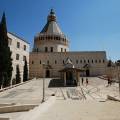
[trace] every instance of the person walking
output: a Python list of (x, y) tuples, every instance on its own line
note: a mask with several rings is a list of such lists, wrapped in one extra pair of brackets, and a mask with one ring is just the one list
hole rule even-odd
[(83, 76), (82, 79), (82, 86), (84, 82)]
[(110, 78), (108, 76), (108, 86), (112, 85), (111, 84)]
[(88, 84), (88, 78), (86, 78), (86, 87)]

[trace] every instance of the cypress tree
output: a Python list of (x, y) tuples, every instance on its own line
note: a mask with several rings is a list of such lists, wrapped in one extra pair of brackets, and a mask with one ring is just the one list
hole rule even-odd
[(109, 60), (107, 66), (108, 67), (112, 67), (112, 63), (113, 64), (111, 60)]
[(11, 55), (12, 54), (8, 45), (8, 40), (7, 31), (6, 20), (5, 13), (3, 13), (2, 19), (0, 25), (0, 86), (6, 87), (10, 85), (12, 74), (12, 70), (13, 70), (12, 66), (12, 62)]
[(28, 79), (28, 71), (27, 60), (25, 59), (24, 67), (23, 80), (23, 81), (27, 81)]
[(18, 64), (16, 67), (16, 84), (20, 83), (21, 81), (20, 73), (19, 66)]

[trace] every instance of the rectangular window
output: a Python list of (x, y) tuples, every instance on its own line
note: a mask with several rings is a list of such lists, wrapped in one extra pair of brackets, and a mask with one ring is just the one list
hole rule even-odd
[(10, 47), (12, 44), (12, 39), (9, 38), (8, 40), (9, 44)]
[(16, 60), (19, 60), (19, 54), (16, 54)]
[(48, 48), (46, 46), (45, 48), (45, 52), (48, 52)]
[(26, 56), (23, 56), (23, 61), (27, 60), (26, 59)]
[(61, 52), (63, 52), (63, 48), (61, 48)]
[(78, 64), (78, 60), (76, 60), (76, 64)]
[(20, 48), (20, 42), (17, 42), (17, 48)]
[(24, 45), (24, 49), (26, 52), (26, 45)]
[(51, 47), (51, 52), (53, 52), (53, 47)]

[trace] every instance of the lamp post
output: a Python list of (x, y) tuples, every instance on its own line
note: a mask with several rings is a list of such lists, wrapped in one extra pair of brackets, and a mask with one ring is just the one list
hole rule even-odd
[(42, 103), (45, 102), (45, 63), (42, 64), (43, 70), (43, 92)]
[(120, 66), (118, 64), (118, 76), (119, 88), (119, 98), (120, 96)]

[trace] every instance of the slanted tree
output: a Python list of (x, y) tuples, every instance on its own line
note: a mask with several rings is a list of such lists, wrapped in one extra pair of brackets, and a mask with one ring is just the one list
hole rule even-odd
[(116, 66), (120, 66), (120, 60), (117, 60), (115, 63)]
[(107, 66), (108, 67), (112, 67), (113, 62), (110, 60), (109, 59)]
[(0, 86), (6, 87), (10, 85), (12, 74), (13, 66), (12, 68), (12, 63), (11, 54), (12, 54), (9, 47), (8, 42), (7, 30), (6, 21), (5, 13), (3, 13), (2, 19), (0, 23)]
[(16, 84), (20, 83), (21, 81), (20, 73), (19, 66), (18, 64), (16, 67)]
[(27, 60), (25, 59), (24, 67), (23, 80), (24, 82), (28, 80), (28, 71)]

